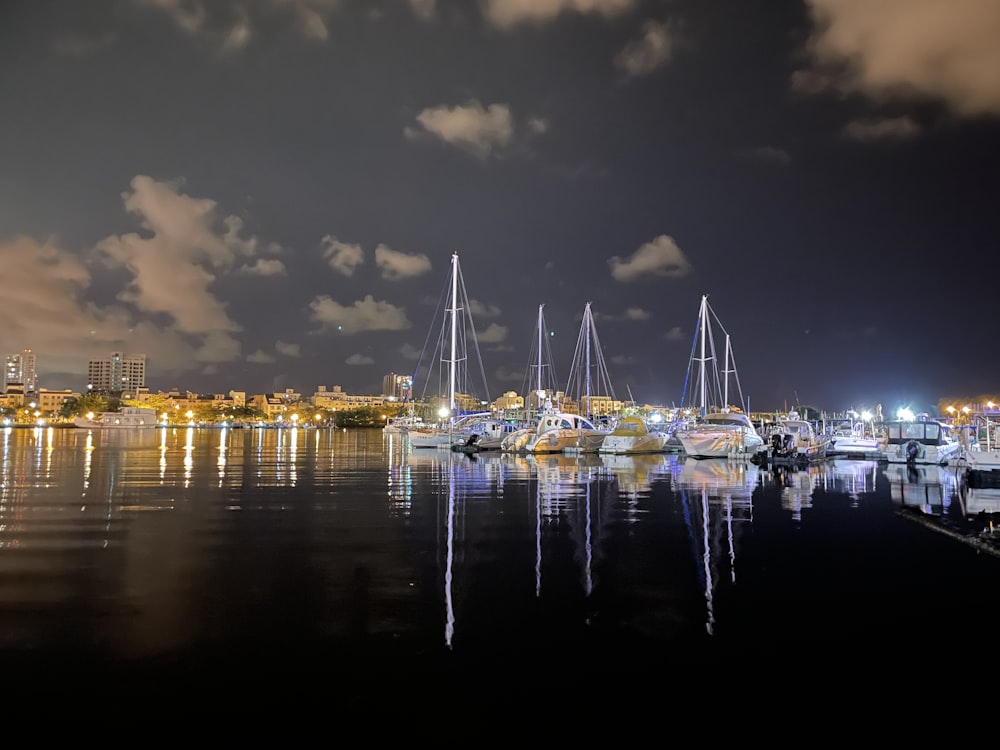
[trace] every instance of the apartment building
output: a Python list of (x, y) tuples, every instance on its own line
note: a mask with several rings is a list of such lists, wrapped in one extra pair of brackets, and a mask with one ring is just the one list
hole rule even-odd
[(88, 363), (88, 388), (91, 392), (100, 393), (136, 392), (141, 388), (145, 388), (146, 364), (146, 354), (127, 354), (120, 352), (113, 352), (108, 359), (92, 360)]

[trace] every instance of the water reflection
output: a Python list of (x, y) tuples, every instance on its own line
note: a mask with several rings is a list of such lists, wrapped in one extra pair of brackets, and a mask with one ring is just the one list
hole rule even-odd
[(653, 480), (669, 476), (678, 456), (666, 454), (650, 454), (622, 455), (602, 454), (600, 457), (602, 465), (617, 477), (618, 488), (634, 503), (641, 498), (650, 496)]
[(857, 459), (839, 458), (831, 461), (824, 462), (821, 466), (823, 470), (819, 478), (819, 484), (826, 492), (836, 492), (846, 494), (851, 500), (851, 507), (857, 507), (861, 497), (876, 492), (876, 478), (878, 470), (878, 461), (871, 459)]
[[(661, 660), (714, 659), (753, 646), (777, 655), (798, 632), (811, 643), (843, 637), (864, 616), (897, 634), (927, 607), (923, 579), (918, 603), (886, 601), (911, 587), (893, 587), (901, 564), (911, 570), (942, 557), (914, 551), (929, 535), (906, 536), (885, 572), (875, 573), (898, 515), (889, 501), (890, 488), (904, 503), (941, 508), (955, 475), (922, 467), (914, 476), (882, 472), (874, 462), (840, 460), (783, 475), (744, 461), (683, 459), (677, 456), (524, 456), (411, 449), (404, 436), (320, 429), (211, 430), (183, 427), (140, 431), (0, 430), (0, 608), (4, 613), (4, 643), (28, 653), (100, 649), (108, 659), (213, 652), (223, 643), (264, 644), (247, 659), (328, 654), (349, 659), (380, 641), (399, 653), (529, 662), (556, 673), (555, 661), (633, 663), (655, 650)], [(976, 487), (950, 505), (971, 514), (1000, 512), (1000, 489)], [(834, 579), (847, 571), (858, 576), (850, 582)], [(947, 597), (962, 583), (948, 580)]]
[(701, 579), (706, 605), (705, 629), (710, 635), (714, 633), (715, 623), (714, 594), (719, 578), (727, 572), (732, 583), (736, 582), (736, 556), (737, 538), (743, 525), (753, 523), (753, 493), (758, 481), (759, 467), (752, 462), (740, 460), (686, 458), (673, 480), (680, 491), (680, 496), (694, 554), (701, 562)]
[[(953, 511), (953, 504), (957, 505), (959, 480), (957, 470), (947, 466), (925, 465), (887, 464), (882, 470), (890, 485), (890, 496), (894, 504), (904, 507), (917, 509), (929, 515), (950, 515)], [(956, 507), (960, 514), (964, 514), (961, 508)]]

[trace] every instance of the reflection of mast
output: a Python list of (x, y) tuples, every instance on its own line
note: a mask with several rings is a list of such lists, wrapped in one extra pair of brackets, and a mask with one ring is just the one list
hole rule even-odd
[[(722, 523), (725, 528), (731, 584), (736, 582), (735, 553), (735, 521), (752, 522), (752, 494), (756, 479), (756, 467), (751, 464), (736, 464), (723, 460), (708, 459), (704, 460), (688, 459), (677, 481), (680, 488), (684, 519), (688, 529), (693, 556), (702, 563), (700, 570), (706, 604), (706, 631), (713, 635), (715, 622), (714, 603), (714, 589), (722, 575), (714, 576), (713, 565), (718, 569), (722, 562)], [(688, 505), (701, 501), (701, 529), (697, 528), (696, 509)], [(716, 506), (714, 520), (712, 514), (712, 504)], [(713, 546), (716, 552), (714, 563), (712, 557)]]
[(446, 617), (445, 636), (446, 645), (451, 648), (455, 625), (454, 609), (452, 595), (452, 570), (454, 551), (454, 529), (455, 489), (454, 462), (448, 461), (448, 502), (446, 526), (447, 530), (446, 563), (444, 580), (445, 586)]
[(714, 617), (713, 590), (710, 559), (709, 522), (708, 494), (707, 489), (703, 489), (701, 494), (703, 537), (703, 560), (706, 606), (706, 631), (711, 635), (714, 629)]
[[(582, 585), (588, 598), (593, 592), (593, 559), (594, 555), (591, 492), (592, 483), (601, 481), (592, 466), (582, 467), (577, 460), (572, 460), (572, 464), (559, 464), (559, 457), (549, 456), (545, 462), (548, 466), (534, 462), (537, 483), (536, 500), (536, 596), (541, 594), (542, 539), (542, 517), (546, 517), (549, 523), (556, 523), (561, 511), (568, 513), (574, 510), (583, 512), (583, 539), (576, 547), (583, 552), (582, 569)], [(560, 466), (566, 470), (565, 475), (560, 470)], [(574, 524), (573, 529), (580, 528)]]
[(535, 566), (536, 582), (536, 597), (540, 596), (541, 588), (541, 560), (542, 556), (541, 533), (541, 517), (542, 497), (540, 477), (536, 471), (536, 540), (536, 562)]

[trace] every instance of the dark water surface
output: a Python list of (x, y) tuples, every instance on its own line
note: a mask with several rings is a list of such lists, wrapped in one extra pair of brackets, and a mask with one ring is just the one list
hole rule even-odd
[(921, 513), (983, 525), (997, 505), (987, 491), (971, 496), (952, 469), (934, 467), (909, 473), (870, 461), (834, 461), (789, 473), (771, 473), (751, 464), (660, 455), (646, 457), (463, 455), (439, 449), (411, 449), (405, 438), (375, 431), (162, 429), (132, 432), (33, 428), (0, 431), (0, 666), (8, 681), (87, 679), (97, 673), (153, 683), (305, 675), (347, 686), (444, 675), (572, 686), (574, 681), (639, 675), (664, 680), (695, 667), (720, 675), (735, 669), (851, 664), (869, 670), (926, 659), (990, 659), (999, 620), (992, 605), (1000, 580), (1000, 558), (918, 520)]

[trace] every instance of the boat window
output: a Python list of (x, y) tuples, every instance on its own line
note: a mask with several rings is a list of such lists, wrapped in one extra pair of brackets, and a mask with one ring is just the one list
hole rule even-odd
[(903, 437), (909, 439), (924, 439), (924, 423), (911, 423), (904, 426), (904, 430)]
[(926, 433), (926, 438), (934, 440), (938, 440), (940, 436), (940, 425), (933, 423), (925, 423)]

